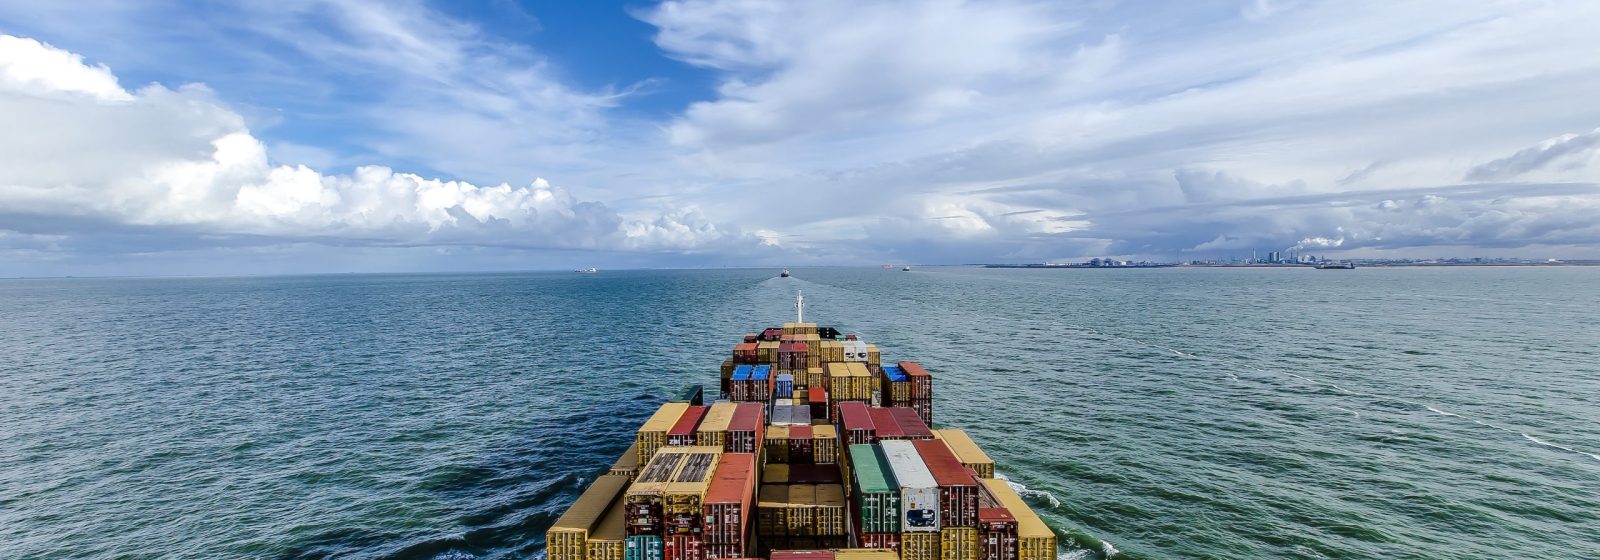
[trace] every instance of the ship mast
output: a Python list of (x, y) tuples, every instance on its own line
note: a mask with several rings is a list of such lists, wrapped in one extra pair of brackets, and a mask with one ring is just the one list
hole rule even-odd
[(803, 323), (804, 305), (803, 294), (800, 290), (797, 290), (796, 308), (797, 312), (797, 322)]

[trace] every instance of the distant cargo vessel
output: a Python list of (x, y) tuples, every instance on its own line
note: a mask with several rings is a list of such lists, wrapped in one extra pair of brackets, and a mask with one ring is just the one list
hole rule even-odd
[(791, 274), (789, 270), (785, 268), (780, 274), (780, 277), (782, 277), (786, 278), (791, 276)]
[(1347, 270), (1356, 268), (1354, 263), (1346, 262), (1340, 263), (1323, 263), (1316, 266), (1317, 269), (1326, 270)]
[(916, 362), (884, 363), (876, 346), (834, 329), (803, 321), (803, 298), (797, 298), (798, 321), (744, 336), (720, 367), (720, 398), (706, 406), (699, 386), (664, 404), (639, 428), (633, 445), (547, 531), (547, 560), (716, 560), (754, 558), (777, 560), (1057, 560), (1057, 537), (1004, 480), (995, 478), (994, 462), (960, 428), (931, 429), (933, 376)]
[(589, 268), (581, 269), (577, 269), (573, 272), (589, 274), (593, 274), (598, 273), (597, 268), (591, 267)]

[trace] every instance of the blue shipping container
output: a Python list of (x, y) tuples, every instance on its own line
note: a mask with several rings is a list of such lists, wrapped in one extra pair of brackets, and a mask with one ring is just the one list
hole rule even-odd
[(749, 365), (741, 365), (736, 366), (732, 374), (731, 379), (736, 381), (743, 380), (750, 380), (752, 374), (753, 366)]
[(908, 380), (908, 377), (902, 368), (896, 365), (884, 365), (882, 368), (884, 374), (891, 382), (903, 382)]
[(627, 537), (625, 541), (625, 560), (664, 560), (664, 542), (661, 536), (653, 535), (637, 535)]
[(755, 365), (751, 374), (751, 379), (758, 380), (767, 380), (770, 374), (771, 369), (771, 365)]

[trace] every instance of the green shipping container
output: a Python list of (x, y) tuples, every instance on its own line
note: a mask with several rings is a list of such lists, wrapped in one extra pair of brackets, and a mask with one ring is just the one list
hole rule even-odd
[(879, 445), (850, 445), (849, 449), (853, 475), (851, 479), (853, 499), (860, 516), (858, 526), (863, 533), (897, 533), (901, 530), (899, 485)]
[(664, 542), (661, 536), (654, 535), (639, 535), (626, 537), (625, 560), (664, 560)]

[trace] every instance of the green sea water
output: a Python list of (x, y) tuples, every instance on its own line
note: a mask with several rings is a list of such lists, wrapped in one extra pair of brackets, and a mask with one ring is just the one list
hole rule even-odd
[(920, 360), (936, 377), (935, 423), (966, 428), (1061, 536), (1066, 558), (1600, 558), (1600, 268), (1010, 270), (923, 268), (910, 272), (869, 269), (796, 269), (793, 279), (762, 270), (182, 279), (0, 280), (0, 558), (526, 558), (540, 555), (544, 528), (630, 443), (631, 433), (665, 395), (692, 381), (714, 386), (717, 366), (740, 334), (792, 319), (794, 291), (805, 291), (808, 318), (877, 342), (888, 360)]

